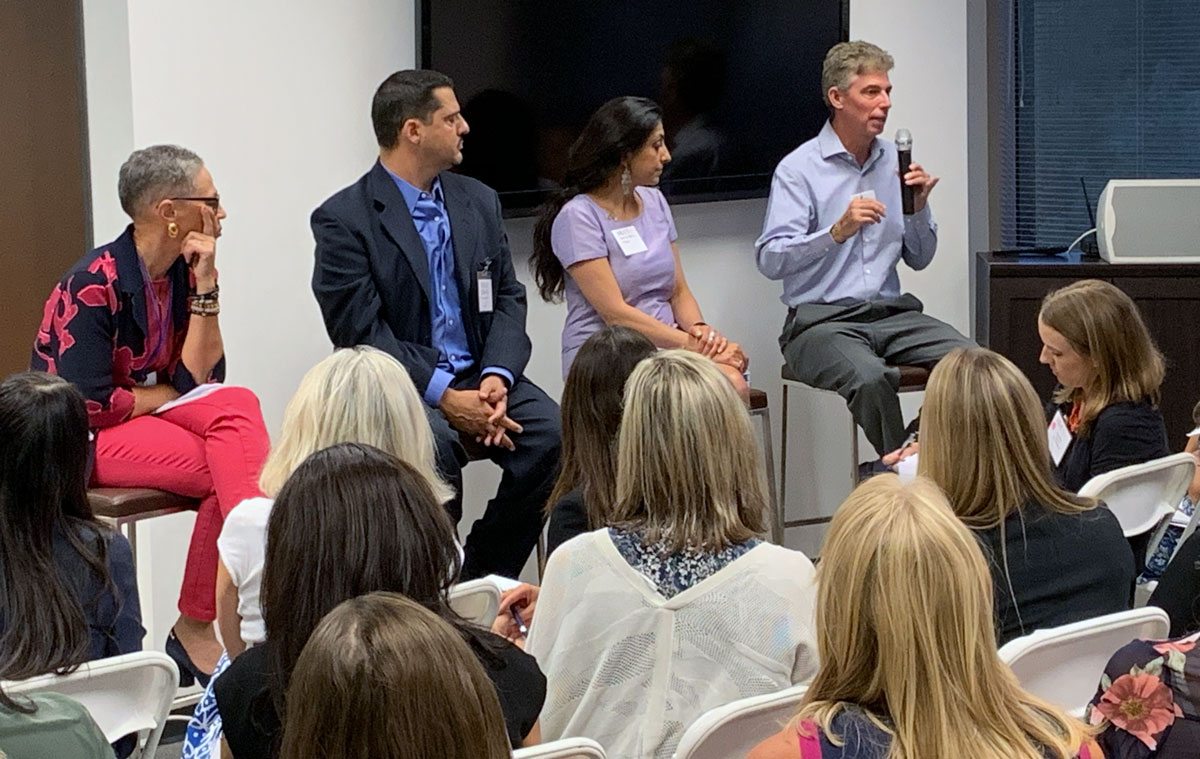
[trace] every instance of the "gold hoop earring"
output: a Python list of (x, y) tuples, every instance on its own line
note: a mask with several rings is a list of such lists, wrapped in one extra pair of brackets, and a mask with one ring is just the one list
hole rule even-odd
[(170, 238), (176, 238), (179, 233), (179, 229), (178, 225), (174, 222), (170, 222), (167, 226), (167, 233)]

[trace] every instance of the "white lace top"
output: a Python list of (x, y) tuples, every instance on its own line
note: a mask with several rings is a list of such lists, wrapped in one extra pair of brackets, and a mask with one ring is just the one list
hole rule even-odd
[(582, 736), (599, 741), (611, 759), (670, 759), (685, 728), (707, 710), (744, 697), (768, 693), (808, 680), (818, 668), (812, 616), (816, 593), (813, 564), (802, 553), (761, 543), (710, 576), (667, 599), (620, 555), (606, 529), (580, 535), (559, 547), (550, 557), (526, 649), (536, 657), (549, 683), (541, 720), (543, 740)]

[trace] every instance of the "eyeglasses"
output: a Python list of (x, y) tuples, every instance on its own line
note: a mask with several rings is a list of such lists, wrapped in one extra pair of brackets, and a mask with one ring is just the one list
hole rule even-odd
[(171, 197), (170, 200), (187, 200), (200, 202), (204, 203), (214, 211), (218, 210), (220, 206), (221, 200), (219, 196), (213, 197), (199, 197), (181, 196), (179, 197)]

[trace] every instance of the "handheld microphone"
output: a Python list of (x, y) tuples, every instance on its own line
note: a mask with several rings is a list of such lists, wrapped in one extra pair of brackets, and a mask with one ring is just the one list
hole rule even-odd
[(903, 213), (911, 216), (914, 212), (914, 187), (904, 184), (904, 175), (909, 172), (912, 156), (912, 137), (910, 131), (902, 128), (897, 131), (895, 139), (899, 163), (899, 173), (901, 188)]

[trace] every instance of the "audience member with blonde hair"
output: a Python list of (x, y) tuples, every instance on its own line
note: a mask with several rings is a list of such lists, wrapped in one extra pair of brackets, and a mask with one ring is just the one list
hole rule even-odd
[(454, 493), (436, 471), (433, 435), (424, 412), (424, 405), (405, 368), (392, 356), (368, 345), (337, 350), (307, 371), (285, 411), (280, 437), (265, 462), (259, 483), (266, 497), (250, 499), (239, 504), (228, 516), (218, 542), (221, 555), (218, 586), (219, 622), (228, 653), (234, 657), (248, 644), (262, 643), (265, 635), (258, 600), (266, 538), (265, 529), (274, 498), (292, 472), (312, 453), (341, 442), (358, 442), (374, 446), (412, 465), (429, 481), (439, 502), (449, 502)]
[(1134, 558), (1115, 515), (1095, 502), (1063, 490), (1054, 481), (1041, 404), (1028, 380), (1008, 359), (984, 348), (952, 350), (931, 373), (924, 400), (919, 472), (940, 486), (958, 517), (972, 530), (984, 549), (994, 580), (999, 643), (1030, 632), (1130, 608), (1134, 575)]
[(298, 659), (292, 677), (281, 755), (290, 759), (384, 759), (390, 757), (412, 759), (509, 759), (511, 754), (500, 706), (489, 678), (458, 632), (435, 614), (400, 594), (376, 591), (341, 603), (325, 616), (309, 638)]
[[(213, 675), (218, 675), (249, 645), (262, 644), (266, 634), (259, 599), (266, 543), (266, 528), (275, 496), (293, 471), (312, 453), (341, 442), (363, 442), (385, 451), (415, 467), (429, 482), (439, 502), (448, 502), (455, 494), (436, 471), (433, 435), (421, 399), (405, 368), (390, 355), (367, 345), (336, 350), (306, 373), (286, 409), (280, 437), (268, 456), (258, 482), (265, 496), (248, 499), (237, 505), (228, 515), (217, 541), (219, 552), (217, 587), (218, 624), (226, 650)], [(204, 759), (213, 754), (222, 728), (211, 683), (196, 708), (185, 738), (189, 759)]]
[(610, 527), (582, 534), (562, 544), (550, 558), (527, 645), (548, 677), (548, 692), (540, 723), (546, 740), (582, 735), (600, 742), (614, 759), (670, 756), (686, 727), (706, 710), (743, 697), (770, 692), (807, 680), (816, 670), (812, 622), (814, 567), (803, 554), (763, 542), (766, 484), (745, 405), (711, 360), (687, 351), (669, 349), (640, 361), (626, 383), (618, 444), (615, 500)]
[(1050, 367), (1060, 386), (1053, 397), (1057, 408), (1051, 413), (1060, 414), (1073, 438), (1065, 451), (1055, 451), (1056, 474), (1062, 486), (1076, 492), (1092, 477), (1125, 466), (1169, 455), (1164, 422), (1157, 406), (1165, 369), (1163, 357), (1155, 345), (1133, 299), (1112, 284), (1097, 280), (1081, 280), (1046, 295), (1038, 317), (1038, 330), (1043, 346), (1039, 360)]
[(905, 485), (894, 475), (880, 475), (859, 486), (835, 514), (824, 544), (818, 575), (817, 624), (821, 665), (793, 722), (752, 750), (749, 759), (1015, 759), (1097, 759), (1101, 756), (1084, 725), (1053, 706), (1022, 690), (1012, 672), (998, 658), (992, 623), (992, 585), (984, 558), (974, 538), (952, 511), (937, 486), (922, 477)]

